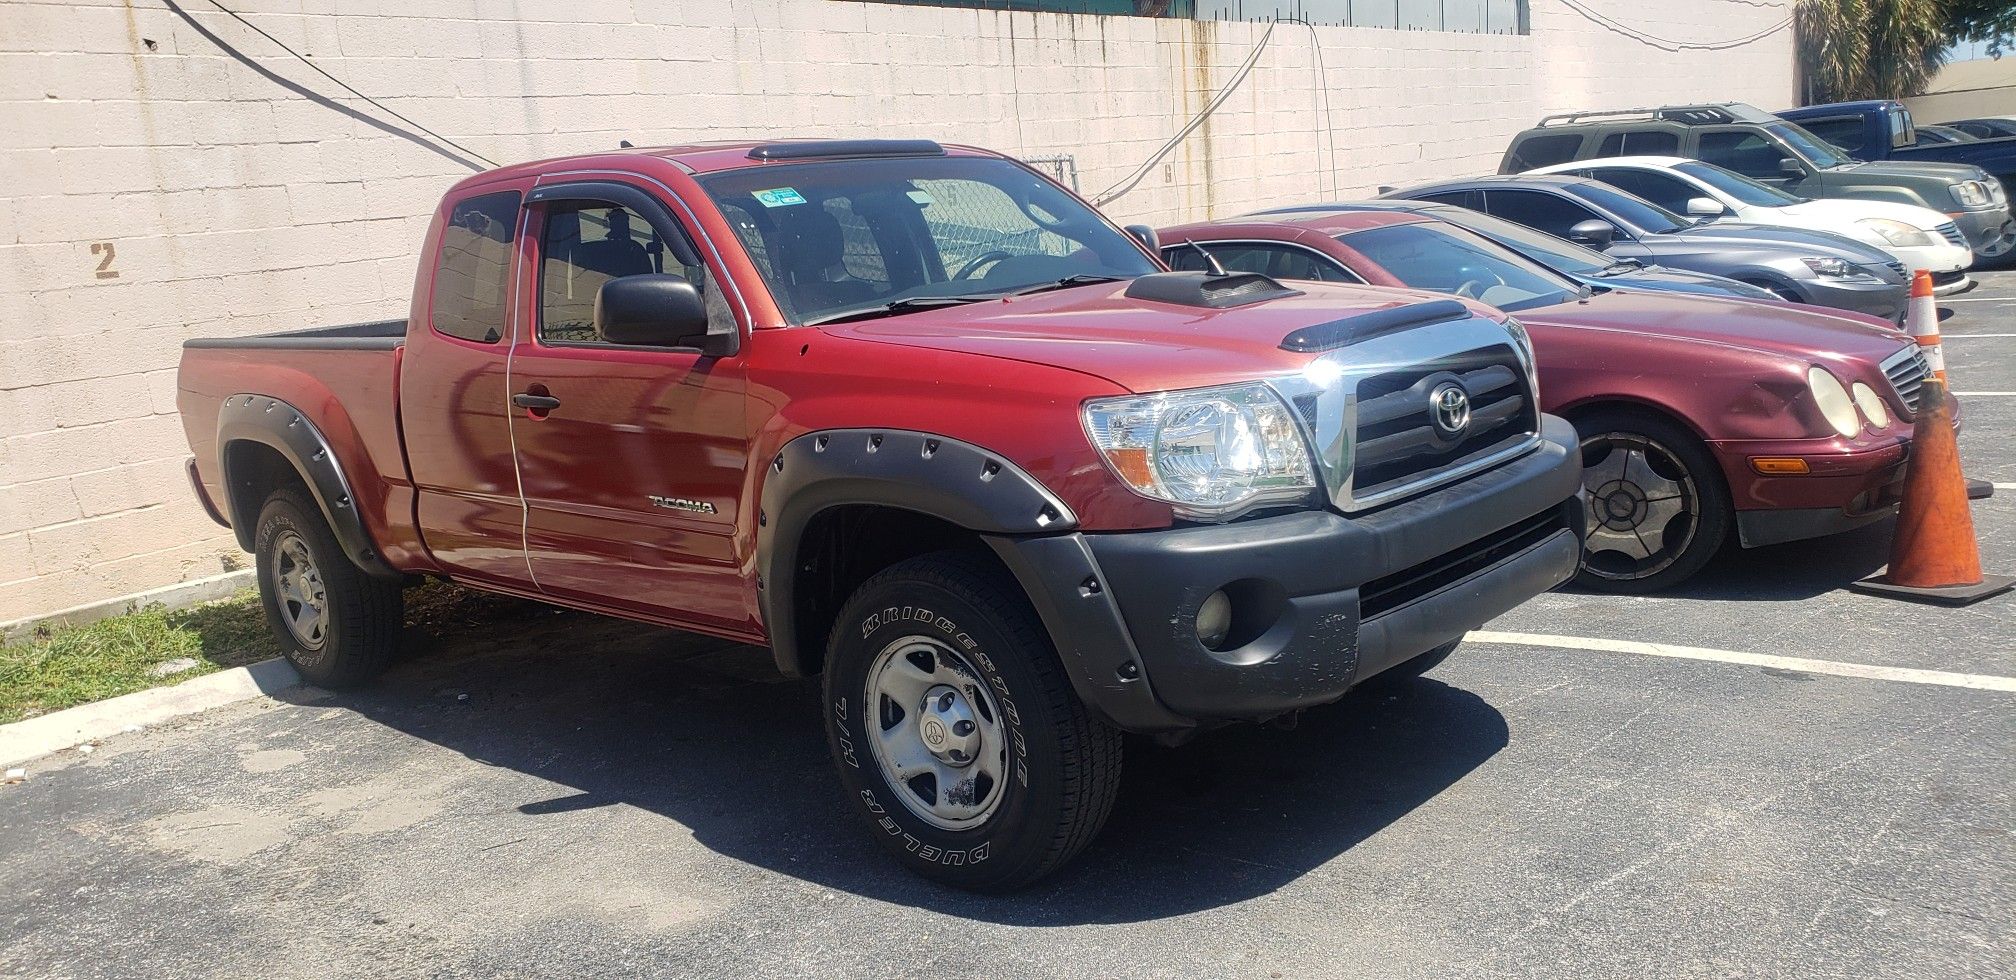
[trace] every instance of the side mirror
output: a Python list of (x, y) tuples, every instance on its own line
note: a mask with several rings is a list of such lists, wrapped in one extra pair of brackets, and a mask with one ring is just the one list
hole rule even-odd
[(1141, 224), (1124, 226), (1124, 230), (1142, 244), (1149, 252), (1159, 255), (1161, 250), (1159, 235), (1152, 226)]
[(1781, 175), (1793, 178), (1803, 178), (1806, 174), (1805, 168), (1797, 159), (1788, 157), (1780, 160), (1779, 169)]
[(1570, 228), (1569, 239), (1600, 250), (1607, 247), (1614, 242), (1616, 235), (1616, 227), (1606, 221), (1591, 219), (1577, 223)]
[(1703, 196), (1690, 198), (1686, 206), (1687, 213), (1692, 216), (1703, 217), (1718, 217), (1727, 213), (1725, 206), (1712, 198)]
[(726, 356), (739, 350), (739, 334), (731, 323), (722, 332), (711, 332), (707, 308), (699, 288), (678, 274), (652, 273), (621, 277), (607, 281), (598, 289), (593, 312), (595, 332), (603, 341), (617, 345), (696, 349), (708, 356)]

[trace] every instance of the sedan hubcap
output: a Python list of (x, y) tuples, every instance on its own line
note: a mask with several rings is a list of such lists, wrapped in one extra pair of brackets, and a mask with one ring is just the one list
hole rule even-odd
[(314, 650), (322, 645), (326, 632), (326, 587), (303, 539), (292, 530), (281, 533), (275, 544), (275, 559), (272, 566), (273, 585), (283, 621), (296, 642), (305, 649)]
[(1693, 540), (1698, 502), (1696, 484), (1677, 455), (1661, 444), (1637, 433), (1613, 432), (1583, 440), (1584, 482), (1590, 497), (1586, 553), (1588, 571), (1608, 579), (1634, 579), (1648, 577), (1670, 566)]
[(983, 822), (999, 804), (1005, 785), (1006, 742), (992, 698), (969, 661), (946, 645), (928, 637), (904, 637), (884, 648), (870, 667), (866, 688), (872, 754), (881, 772), (907, 810), (932, 825), (946, 829), (961, 829)]

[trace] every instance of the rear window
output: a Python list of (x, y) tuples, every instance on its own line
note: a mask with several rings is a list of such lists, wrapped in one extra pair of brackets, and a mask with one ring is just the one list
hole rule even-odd
[(501, 339), (516, 218), (521, 195), (514, 191), (477, 196), (455, 203), (443, 230), (430, 301), (432, 329), (444, 335), (481, 343), (495, 343)]
[(1512, 167), (1515, 172), (1567, 162), (1574, 159), (1583, 139), (1580, 133), (1530, 135), (1516, 143), (1512, 155)]
[(1860, 116), (1850, 116), (1808, 120), (1800, 125), (1810, 133), (1850, 153), (1860, 153), (1866, 149), (1865, 127)]

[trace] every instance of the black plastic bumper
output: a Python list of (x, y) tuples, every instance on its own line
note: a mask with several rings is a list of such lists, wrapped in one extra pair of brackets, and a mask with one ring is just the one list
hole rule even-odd
[[(1440, 645), (1572, 577), (1581, 554), (1580, 460), (1574, 429), (1561, 419), (1546, 416), (1539, 447), (1484, 474), (1389, 507), (1348, 517), (1327, 511), (1145, 532), (991, 539), (1035, 602), (1082, 696), (1122, 729), (1166, 733), (1223, 721), (1260, 720), (1335, 700), (1364, 679)], [(1196, 616), (1205, 598), (1222, 589), (1232, 598), (1233, 630), (1223, 649), (1209, 650), (1197, 639)]]

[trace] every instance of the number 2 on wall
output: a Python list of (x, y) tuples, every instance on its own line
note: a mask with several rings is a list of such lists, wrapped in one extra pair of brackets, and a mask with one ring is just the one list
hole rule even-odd
[(90, 249), (92, 255), (103, 255), (95, 270), (95, 279), (114, 279), (120, 276), (119, 272), (111, 268), (115, 258), (116, 250), (113, 242), (97, 242), (91, 244)]

